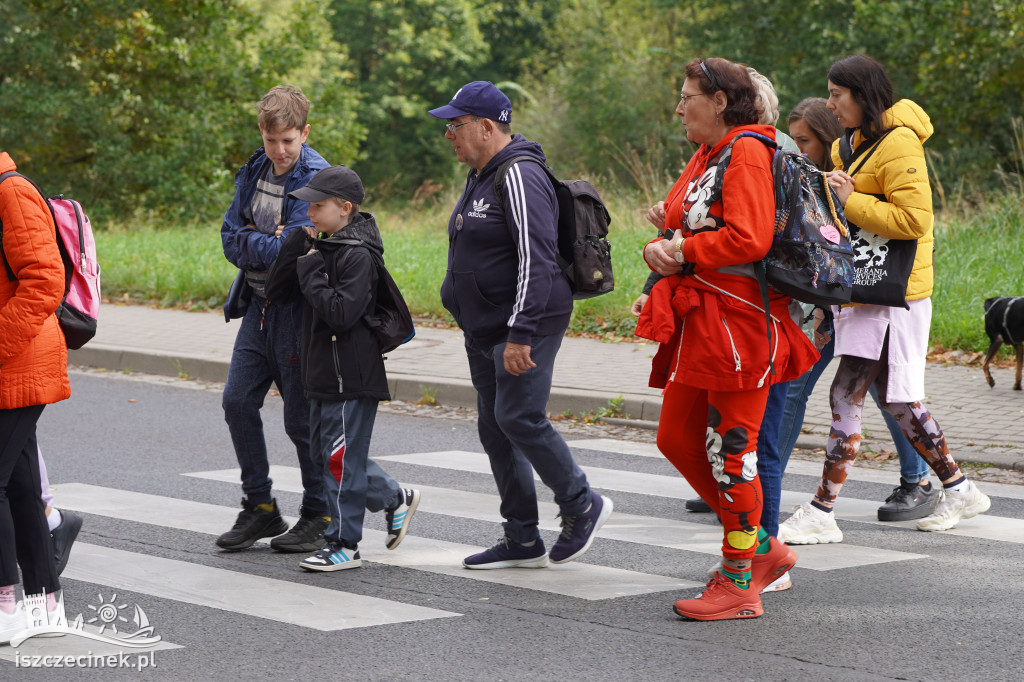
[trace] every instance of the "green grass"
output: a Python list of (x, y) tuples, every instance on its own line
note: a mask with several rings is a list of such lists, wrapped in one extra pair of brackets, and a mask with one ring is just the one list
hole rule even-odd
[(1024, 294), (1024, 196), (1012, 192), (995, 197), (989, 204), (976, 208), (959, 208), (937, 221), (935, 233), (936, 241), (935, 263), (936, 285), (933, 295), (933, 321), (931, 331), (932, 345), (973, 351), (985, 350), (989, 342), (984, 332), (983, 303), (986, 298), (997, 296), (1014, 296)]
[[(983, 350), (987, 345), (982, 319), (982, 303), (986, 297), (1024, 294), (1024, 198), (1018, 192), (1006, 192), (980, 207), (953, 208), (936, 222), (936, 281), (931, 343), (948, 349)], [(236, 271), (222, 256), (218, 224), (169, 227), (153, 224), (129, 228), (115, 226), (97, 230), (98, 253), (103, 267), (103, 288), (106, 298), (198, 310), (219, 308)], [(388, 265), (415, 315), (446, 321), (452, 319), (440, 304), (439, 291), (447, 259), (446, 224), (458, 194), (451, 190), (421, 206), (366, 206), (376, 215), (384, 240)], [(638, 194), (605, 189), (603, 193), (613, 219), (611, 237), (617, 289), (609, 295), (577, 302), (569, 332), (594, 334), (605, 337), (631, 336), (635, 321), (628, 311), (649, 272), (639, 255), (643, 244), (653, 236), (653, 229), (644, 219), (649, 202)]]

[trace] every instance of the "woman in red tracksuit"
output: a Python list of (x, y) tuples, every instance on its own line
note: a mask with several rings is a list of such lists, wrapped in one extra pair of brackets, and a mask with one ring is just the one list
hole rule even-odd
[[(675, 612), (683, 617), (704, 620), (757, 617), (763, 613), (759, 590), (795, 563), (796, 554), (760, 530), (761, 490), (756, 468), (756, 442), (770, 384), (799, 377), (817, 359), (815, 348), (787, 314), (789, 298), (772, 290), (770, 344), (760, 291), (751, 263), (764, 257), (771, 245), (774, 220), (772, 150), (755, 138), (742, 138), (728, 146), (742, 132), (753, 132), (775, 139), (774, 127), (758, 124), (754, 87), (744, 66), (716, 58), (689, 62), (677, 112), (690, 140), (701, 145), (664, 201), (651, 208), (647, 218), (662, 230), (675, 229), (673, 240), (655, 239), (644, 248), (644, 258), (652, 270), (667, 276), (656, 284), (638, 322), (637, 335), (662, 342), (653, 364), (651, 386), (666, 387), (658, 432), (658, 448), (720, 517), (724, 533), (722, 566), (698, 598), (675, 602)], [(727, 149), (732, 154), (719, 191), (714, 190), (718, 165)]]

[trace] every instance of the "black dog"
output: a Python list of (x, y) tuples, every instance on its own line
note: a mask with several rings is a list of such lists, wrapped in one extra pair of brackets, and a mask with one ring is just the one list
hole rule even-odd
[(984, 374), (990, 387), (994, 387), (995, 383), (989, 371), (989, 364), (1003, 343), (1012, 345), (1015, 351), (1016, 367), (1014, 390), (1021, 390), (1022, 366), (1024, 359), (1024, 349), (1021, 344), (1024, 340), (1024, 297), (996, 297), (987, 299), (984, 303), (985, 315), (985, 330), (991, 341), (983, 365)]

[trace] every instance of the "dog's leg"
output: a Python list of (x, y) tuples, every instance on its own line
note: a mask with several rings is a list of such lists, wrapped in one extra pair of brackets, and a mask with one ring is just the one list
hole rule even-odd
[(989, 364), (1002, 345), (1002, 341), (1000, 337), (996, 337), (991, 343), (984, 360), (982, 368), (987, 382), (990, 387), (994, 387), (995, 383), (990, 373)]
[(1022, 363), (1024, 363), (1024, 348), (1020, 342), (1014, 345), (1016, 364), (1015, 383), (1012, 390), (1022, 391), (1021, 381), (1022, 367)]

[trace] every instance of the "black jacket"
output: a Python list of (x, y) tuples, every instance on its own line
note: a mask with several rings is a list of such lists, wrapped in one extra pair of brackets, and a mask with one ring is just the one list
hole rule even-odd
[[(332, 401), (362, 398), (390, 400), (383, 358), (375, 335), (362, 318), (374, 308), (378, 275), (370, 250), (382, 255), (384, 247), (372, 214), (361, 212), (352, 223), (326, 239), (312, 239), (302, 230), (295, 230), (284, 240), (277, 260), (268, 273), (267, 288), (268, 300), (281, 303), (302, 294), (304, 301), (302, 344), (300, 355), (303, 383), (307, 398)], [(360, 240), (360, 245), (345, 244), (343, 240)], [(315, 251), (307, 254), (311, 246)]]

